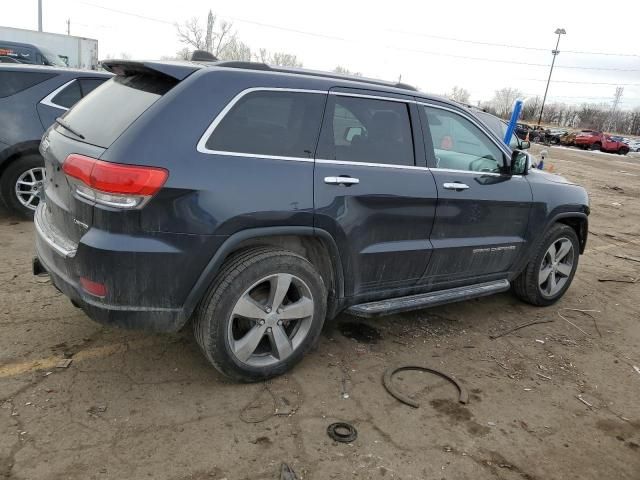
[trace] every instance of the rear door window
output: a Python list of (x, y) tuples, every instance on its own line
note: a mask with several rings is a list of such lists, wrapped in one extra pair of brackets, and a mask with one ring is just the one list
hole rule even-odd
[[(101, 89), (93, 94), (86, 97), (65, 114), (64, 119), (71, 127), (85, 137), (84, 142), (107, 148), (143, 113), (178, 82), (174, 79), (163, 76), (137, 74), (128, 76), (117, 76), (107, 81)], [(76, 138), (70, 131), (59, 128), (58, 132)]]
[(80, 85), (82, 92), (83, 97), (87, 95), (91, 92), (96, 88), (104, 83), (108, 79), (104, 78), (102, 79), (94, 78), (79, 78), (78, 81)]
[(47, 80), (55, 76), (57, 74), (42, 72), (29, 72), (5, 70), (0, 72), (0, 98), (2, 98), (10, 96), (25, 90), (31, 87)]
[(205, 149), (215, 152), (229, 152), (253, 155), (302, 158), (313, 158), (321, 121), (326, 95), (315, 93), (280, 91), (255, 91), (247, 94), (240, 99), (222, 119), (206, 142)]
[(411, 125), (408, 104), (401, 102), (347, 96), (331, 95), (327, 107), (317, 158), (357, 162), (411, 166), (415, 165)]

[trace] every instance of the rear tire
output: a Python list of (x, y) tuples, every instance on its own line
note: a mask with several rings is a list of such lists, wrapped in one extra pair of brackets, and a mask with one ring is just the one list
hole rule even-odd
[(629, 149), (624, 147), (623, 147), (619, 149), (618, 154), (623, 155), (627, 155), (627, 154), (629, 151)]
[(321, 276), (310, 262), (296, 253), (270, 247), (256, 247), (238, 253), (226, 261), (195, 313), (193, 325), (195, 338), (208, 360), (223, 374), (236, 381), (255, 382), (283, 374), (299, 362), (305, 353), (316, 344), (323, 325), (326, 313), (327, 292)]
[[(539, 306), (547, 306), (555, 303), (565, 294), (573, 279), (578, 265), (579, 253), (579, 243), (578, 238), (572, 227), (557, 223), (547, 231), (530, 261), (522, 273), (513, 283), (513, 291), (520, 299), (528, 303)], [(569, 249), (564, 253), (563, 248)]]
[(35, 208), (40, 200), (35, 196), (36, 190), (43, 186), (44, 178), (44, 159), (38, 154), (29, 154), (20, 157), (12, 161), (5, 170), (0, 179), (0, 193), (8, 209), (12, 213), (28, 219), (33, 218)]

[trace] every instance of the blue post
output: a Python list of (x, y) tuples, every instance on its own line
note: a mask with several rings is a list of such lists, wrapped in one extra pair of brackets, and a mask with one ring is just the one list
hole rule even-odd
[(523, 105), (523, 100), (517, 99), (514, 104), (513, 112), (512, 113), (511, 118), (506, 131), (504, 140), (505, 144), (509, 145), (511, 138), (516, 127), (516, 124), (520, 115)]

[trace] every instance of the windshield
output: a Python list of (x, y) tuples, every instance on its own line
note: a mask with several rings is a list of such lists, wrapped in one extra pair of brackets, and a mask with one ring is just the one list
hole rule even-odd
[(67, 66), (58, 55), (55, 54), (46, 48), (38, 47), (42, 56), (44, 57), (49, 65), (56, 66), (65, 67)]

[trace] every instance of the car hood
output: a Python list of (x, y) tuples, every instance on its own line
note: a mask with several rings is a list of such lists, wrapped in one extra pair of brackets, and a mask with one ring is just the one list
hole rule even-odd
[(529, 174), (538, 175), (542, 175), (545, 181), (549, 181), (555, 183), (565, 184), (572, 185), (576, 185), (575, 183), (570, 181), (564, 177), (559, 175), (544, 171), (545, 170), (540, 170), (536, 168), (532, 168), (529, 170)]

